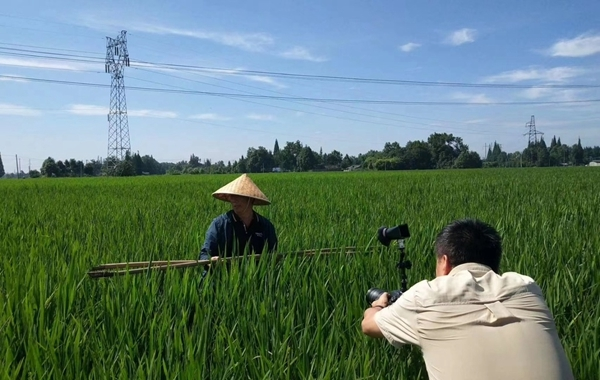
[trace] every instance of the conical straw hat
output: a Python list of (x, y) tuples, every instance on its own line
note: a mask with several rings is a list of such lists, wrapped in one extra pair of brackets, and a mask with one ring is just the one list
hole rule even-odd
[(212, 194), (215, 198), (223, 201), (227, 201), (226, 195), (229, 194), (249, 197), (254, 199), (254, 205), (269, 205), (270, 201), (260, 189), (256, 185), (247, 174), (242, 174), (242, 175), (219, 189)]

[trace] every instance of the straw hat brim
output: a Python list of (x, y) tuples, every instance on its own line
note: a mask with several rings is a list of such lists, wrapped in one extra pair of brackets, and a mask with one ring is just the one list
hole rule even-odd
[(253, 204), (258, 206), (263, 205), (269, 205), (271, 202), (252, 180), (246, 173), (236, 179), (225, 185), (213, 193), (213, 197), (222, 201), (228, 202), (227, 195), (237, 195), (251, 198), (254, 200)]

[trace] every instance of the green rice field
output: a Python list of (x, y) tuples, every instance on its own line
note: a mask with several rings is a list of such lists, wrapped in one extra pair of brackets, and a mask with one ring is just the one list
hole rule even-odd
[(384, 340), (375, 340), (362, 335), (360, 323), (366, 306), (365, 293), (373, 285), (390, 290), (400, 288), (397, 247), (383, 248), (375, 238), (378, 227), (408, 223), (412, 236), (404, 242), (413, 267), (408, 273), (409, 285), (434, 275), (433, 239), (442, 227), (456, 218), (476, 217), (493, 224), (504, 237), (503, 271), (518, 271), (533, 277), (543, 288), (577, 379), (600, 379), (600, 168), (580, 167), (426, 171), (253, 174), (249, 175), (272, 201), (272, 205), (255, 209), (276, 224), (281, 254), (305, 249), (356, 246), (360, 252), (350, 255), (289, 256), (277, 262), (269, 256), (258, 261), (245, 259), (234, 262), (229, 272), (218, 270), (201, 284), (199, 267), (92, 280), (86, 273), (94, 265), (130, 261), (196, 259), (211, 219), (228, 210), (228, 204), (213, 199), (211, 193), (238, 175), (156, 176), (158, 177), (0, 180), (0, 379), (428, 379), (419, 348), (394, 349)]

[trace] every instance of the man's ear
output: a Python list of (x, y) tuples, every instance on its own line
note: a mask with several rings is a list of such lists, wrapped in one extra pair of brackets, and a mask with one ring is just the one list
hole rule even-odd
[(447, 255), (443, 254), (443, 255), (438, 257), (438, 267), (441, 273), (441, 275), (448, 275), (452, 269), (449, 259)]

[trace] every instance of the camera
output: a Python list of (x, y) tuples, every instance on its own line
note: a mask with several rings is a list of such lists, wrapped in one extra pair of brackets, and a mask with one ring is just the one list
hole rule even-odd
[[(407, 269), (411, 269), (412, 265), (410, 261), (404, 261), (405, 252), (404, 239), (410, 237), (410, 233), (407, 224), (402, 224), (391, 228), (388, 228), (384, 226), (379, 228), (377, 232), (378, 241), (387, 248), (393, 240), (398, 240), (398, 245), (400, 252), (400, 259), (396, 266), (401, 272), (401, 280), (402, 286), (401, 290), (394, 290), (389, 292), (388, 304), (392, 304), (398, 300), (407, 289), (407, 281), (405, 271)], [(370, 288), (366, 295), (366, 302), (370, 305), (380, 297), (380, 296), (387, 291), (377, 288)]]
[(378, 239), (381, 244), (388, 247), (392, 240), (397, 240), (404, 239), (410, 237), (410, 233), (407, 225), (403, 224), (392, 228), (382, 227), (378, 228)]
[[(366, 297), (366, 302), (370, 305), (380, 297), (384, 293), (387, 291), (377, 288), (372, 288), (367, 291)], [(390, 305), (397, 301), (401, 296), (403, 294), (402, 290), (395, 290), (388, 293), (389, 297), (388, 298), (388, 304)]]

